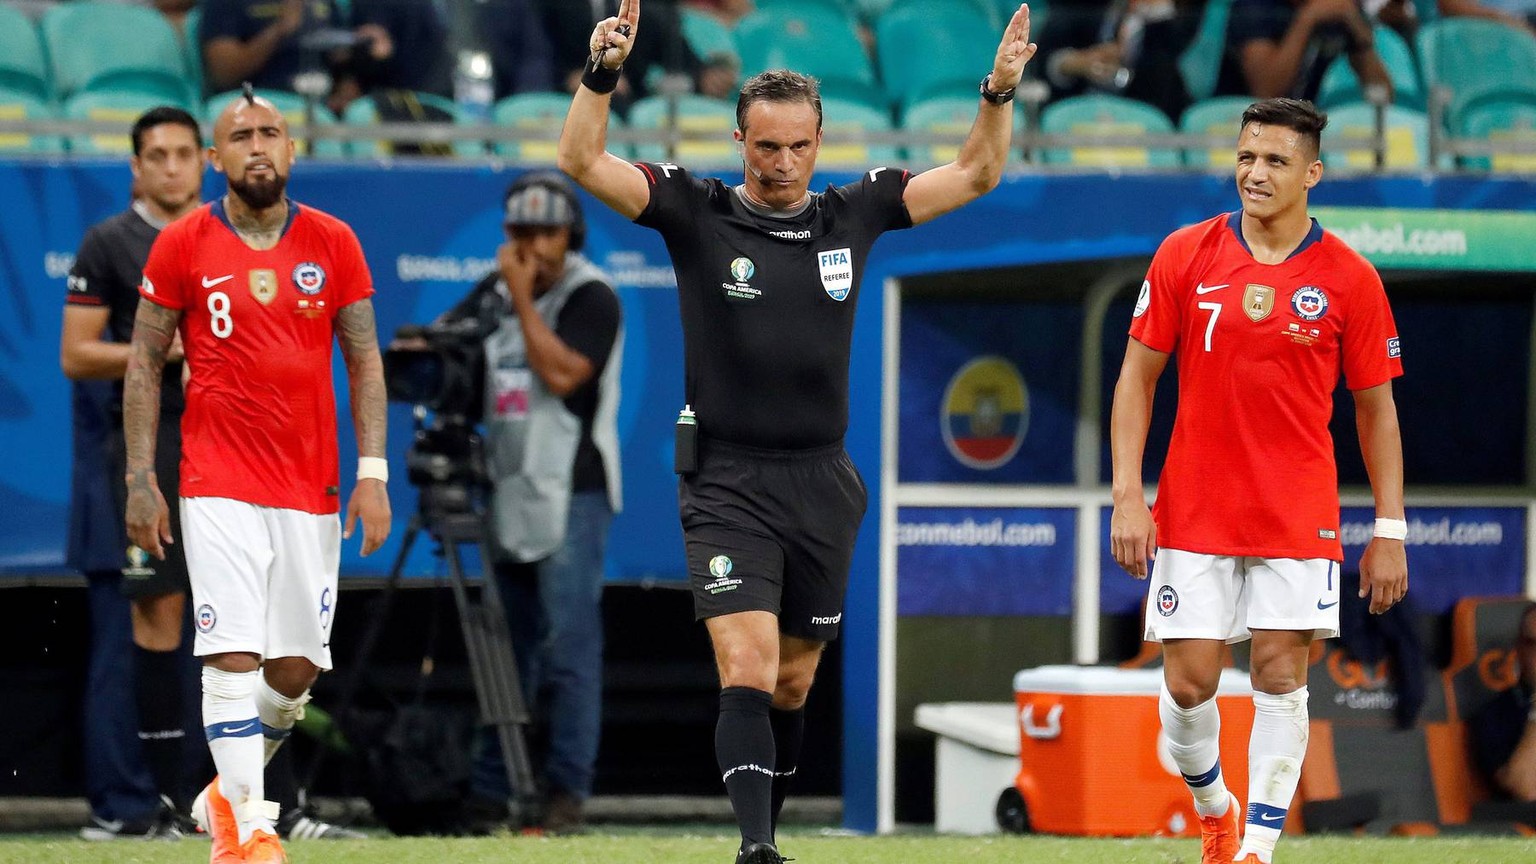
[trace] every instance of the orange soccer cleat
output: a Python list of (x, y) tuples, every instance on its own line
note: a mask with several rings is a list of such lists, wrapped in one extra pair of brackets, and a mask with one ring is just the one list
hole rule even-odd
[(238, 828), (231, 804), (219, 789), (219, 781), (217, 776), (197, 797), (193, 804), (192, 815), (197, 824), (213, 840), (209, 864), (243, 864), (244, 860), (238, 837)]
[(1223, 816), (1199, 817), (1202, 843), (1202, 851), (1201, 864), (1232, 864), (1240, 848), (1240, 806), (1235, 796), (1229, 793), (1229, 808)]
[(1267, 862), (1263, 862), (1257, 853), (1249, 853), (1249, 854), (1232, 863), (1235, 864), (1267, 864)]
[(252, 833), (251, 837), (241, 848), (244, 864), (288, 864), (288, 859), (276, 834), (258, 829)]

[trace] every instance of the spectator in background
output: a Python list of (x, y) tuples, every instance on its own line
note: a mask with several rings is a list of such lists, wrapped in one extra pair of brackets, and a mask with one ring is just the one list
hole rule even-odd
[(1438, 0), (1437, 7), (1442, 17), (1475, 17), (1496, 20), (1527, 31), (1536, 35), (1536, 0), (1459, 0)]
[(1515, 647), (1519, 678), (1515, 685), (1496, 697), (1473, 716), (1468, 724), (1475, 762), (1490, 786), (1498, 796), (1520, 802), (1536, 802), (1536, 705), (1532, 702), (1536, 689), (1536, 602), (1527, 606), (1521, 617)]
[[(475, 30), (492, 59), (496, 99), (517, 94), (555, 90), (554, 64), (551, 44), (533, 0), (496, 0), (477, 5)], [(579, 16), (579, 9), (570, 13)]]
[(1122, 95), (1155, 105), (1176, 121), (1190, 101), (1177, 61), (1199, 27), (1201, 8), (1172, 0), (1131, 0), (1127, 3), (1054, 5), (1040, 41), (1045, 53), (1044, 66), (1054, 99), (1094, 91)]
[(1365, 88), (1377, 83), (1391, 90), (1390, 78), (1375, 48), (1372, 24), (1356, 0), (1234, 0), (1228, 22), (1227, 37), (1215, 95), (1249, 95), (1259, 98), (1289, 97), (1310, 100), (1316, 98), (1326, 67), (1338, 56), (1346, 56)]
[(353, 0), (352, 21), (356, 26), (354, 33), (369, 41), (368, 50), (352, 51), (348, 62), (334, 83), (328, 103), (337, 114), (351, 101), (375, 90), (403, 90), (451, 97), (452, 89), (446, 25), (435, 3), (418, 0)]

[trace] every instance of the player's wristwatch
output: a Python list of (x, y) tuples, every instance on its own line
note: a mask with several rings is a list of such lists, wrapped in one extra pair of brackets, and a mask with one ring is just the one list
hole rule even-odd
[(1016, 88), (1012, 88), (998, 92), (989, 89), (992, 74), (988, 73), (980, 82), (979, 90), (981, 98), (993, 104), (998, 105), (1004, 104), (1013, 100), (1016, 93)]

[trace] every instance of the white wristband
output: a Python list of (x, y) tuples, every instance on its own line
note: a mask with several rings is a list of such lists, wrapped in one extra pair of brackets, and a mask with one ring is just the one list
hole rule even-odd
[(1373, 537), (1400, 541), (1405, 539), (1408, 532), (1407, 520), (1387, 518), (1375, 518)]
[(356, 475), (357, 480), (374, 479), (388, 483), (388, 464), (386, 458), (364, 456), (359, 458)]

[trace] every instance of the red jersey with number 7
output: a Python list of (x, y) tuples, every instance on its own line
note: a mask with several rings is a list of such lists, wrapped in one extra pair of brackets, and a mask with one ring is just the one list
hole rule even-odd
[(343, 221), (320, 211), (289, 202), (289, 220), (275, 248), (256, 251), (239, 238), (224, 212), (221, 200), (204, 206), (167, 226), (157, 237), (144, 270), (140, 293), (145, 300), (182, 312), (180, 331), (191, 375), (187, 386), (180, 487), (182, 497), (223, 497), (265, 506), (322, 514), (338, 512), (339, 490), (336, 415), (332, 370), (335, 319), (340, 309), (373, 294), (371, 277), (355, 234)]
[(1369, 262), (1314, 221), (1308, 237), (1283, 263), (1257, 263), (1242, 239), (1239, 212), (1216, 217), (1172, 233), (1157, 250), (1136, 304), (1129, 335), (1151, 349), (1176, 355), (1179, 394), (1176, 420), (1153, 511), (1159, 546), (1206, 554), (1276, 558), (1342, 558), (1337, 472), (1329, 423), (1341, 370), (1348, 389), (1356, 391), (1378, 386), (1402, 374), (1399, 338), (1381, 280)]

